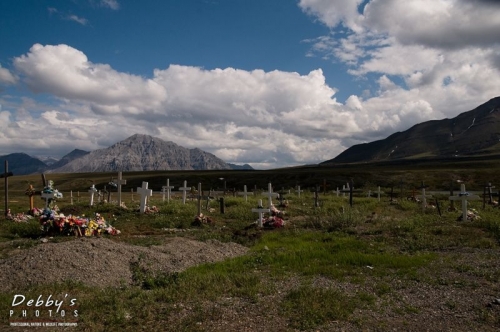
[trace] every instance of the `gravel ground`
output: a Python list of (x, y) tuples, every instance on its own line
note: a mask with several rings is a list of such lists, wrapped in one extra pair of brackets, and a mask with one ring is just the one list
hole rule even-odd
[(82, 282), (88, 285), (100, 287), (126, 285), (132, 284), (131, 264), (136, 262), (147, 271), (168, 273), (181, 271), (189, 267), (204, 263), (220, 261), (232, 257), (242, 255), (249, 249), (235, 243), (224, 243), (214, 240), (204, 242), (196, 241), (180, 237), (176, 237), (167, 240), (165, 244), (159, 246), (143, 247), (116, 242), (105, 238), (83, 238), (57, 243), (43, 243), (27, 250), (23, 250), (0, 261), (0, 291), (8, 291), (23, 288), (29, 285), (61, 281), (65, 279), (71, 279)]
[[(348, 279), (341, 281), (317, 277), (306, 280), (315, 287), (331, 288), (348, 295), (363, 292), (376, 295), (375, 304), (357, 309), (347, 321), (333, 322), (317, 327), (314, 331), (500, 331), (500, 302), (496, 304), (496, 299), (500, 299), (500, 285), (498, 281), (500, 265), (499, 249), (458, 249), (438, 253), (438, 258), (429, 265), (421, 268), (413, 278), (398, 276), (396, 270), (393, 275), (375, 276), (367, 269), (361, 281)], [(21, 250), (0, 261), (0, 291), (11, 291), (35, 284), (47, 283), (72, 278), (92, 286), (106, 287), (132, 283), (131, 263), (137, 262), (144, 269), (155, 272), (172, 272), (203, 263), (219, 261), (227, 258), (245, 254), (248, 249), (238, 244), (215, 241), (200, 242), (181, 237), (168, 238), (165, 244), (146, 248), (113, 241), (105, 238), (81, 238), (59, 243), (45, 243), (25, 250)], [(176, 311), (164, 317), (166, 330), (168, 326), (176, 326), (201, 308), (207, 319), (196, 323), (196, 330), (205, 331), (295, 331), (281, 312), (280, 303), (288, 292), (299, 287), (306, 279), (297, 275), (283, 279), (266, 281), (276, 290), (269, 295), (261, 295), (257, 301), (234, 297), (223, 297), (211, 302), (197, 303), (178, 303)], [(378, 293), (381, 282), (391, 287), (382, 294)]]

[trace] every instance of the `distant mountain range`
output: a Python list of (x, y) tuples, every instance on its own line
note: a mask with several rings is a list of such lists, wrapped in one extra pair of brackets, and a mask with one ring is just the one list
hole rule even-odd
[(333, 159), (320, 163), (324, 165), (333, 164), (374, 162), (419, 159), (436, 159), (496, 155), (500, 155), (500, 97), (496, 97), (473, 110), (462, 113), (451, 119), (433, 120), (418, 124), (405, 131), (395, 133), (382, 140), (352, 146)]
[(15, 153), (0, 157), (0, 163), (7, 159), (9, 163), (9, 170), (16, 175), (20, 175), (45, 172), (56, 173), (90, 172), (133, 171), (170, 170), (204, 170), (227, 169), (254, 169), (247, 164), (242, 166), (226, 163), (214, 155), (197, 148), (187, 149), (172, 142), (168, 142), (148, 135), (136, 134), (107, 148), (89, 152), (76, 149), (50, 165), (45, 163), (38, 159), (23, 153)]

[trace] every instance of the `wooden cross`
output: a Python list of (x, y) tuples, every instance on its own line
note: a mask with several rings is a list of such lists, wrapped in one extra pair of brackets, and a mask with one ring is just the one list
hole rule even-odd
[(492, 190), (490, 190), (495, 188), (495, 186), (492, 186), (491, 183), (487, 183), (489, 184), (485, 185), (483, 193), (483, 210), (485, 207), (486, 194), (488, 194), (489, 199), (488, 204), (490, 204), (491, 205), (493, 200), (492, 195)]
[(140, 196), (140, 213), (145, 213), (146, 207), (147, 198), (152, 196), (152, 189), (148, 189), (148, 182), (142, 182), (142, 186), (141, 187), (137, 187), (136, 191)]
[(259, 200), (258, 204), (258, 208), (252, 208), (251, 212), (256, 212), (259, 214), (258, 227), (263, 227), (263, 214), (267, 212), (268, 214), (270, 211), (270, 209), (264, 209), (262, 204), (262, 200)]
[(323, 193), (325, 196), (327, 188), (327, 187), (331, 186), (326, 183), (326, 179), (323, 180), (323, 186), (322, 184), (323, 189)]
[(393, 196), (394, 194), (394, 188), (395, 187), (391, 186), (390, 199), (390, 204), (394, 204)]
[[(97, 191), (97, 189), (96, 189), (94, 184), (92, 184), (92, 185), (88, 191), (90, 195), (90, 206), (93, 206), (94, 200), (94, 195)], [(42, 196), (43, 198), (43, 195)]]
[(284, 202), (284, 197), (285, 193), (284, 188), (282, 188), (282, 192), (281, 190), (278, 194), (278, 199), (280, 203), (281, 208), (284, 205), (283, 200)]
[(272, 184), (270, 183), (268, 183), (268, 191), (267, 193), (263, 193), (261, 194), (268, 197), (268, 202), (269, 210), (273, 204), (272, 203), (272, 197), (275, 197), (279, 194), (272, 192)]
[(3, 174), (0, 174), (0, 178), (4, 178), (5, 184), (4, 183), (5, 201), (5, 216), (7, 216), (8, 212), (8, 203), (9, 199), (8, 198), (8, 177), (13, 176), (13, 173), (8, 171), (8, 162), (6, 159), (4, 163), (5, 170)]
[(28, 195), (29, 199), (30, 209), (31, 212), (34, 208), (34, 204), (33, 197), (36, 193), (36, 192), (32, 185), (30, 184), (28, 189), (25, 191), (25, 195)]
[(321, 186), (317, 185), (315, 186), (314, 195), (314, 207), (319, 207), (319, 187)]
[(344, 193), (344, 196), (347, 191), (349, 194), (349, 203), (352, 208), (353, 202), (353, 184), (352, 179), (350, 183), (347, 183), (347, 188), (343, 189), (344, 190), (340, 191)]
[(70, 190), (70, 204), (73, 205), (73, 197), (72, 190)]
[(432, 198), (432, 195), (426, 195), (425, 193), (425, 189), (429, 186), (425, 186), (423, 180), (419, 189), (423, 190), (422, 191), (422, 194), (415, 197), (421, 199), (422, 203), (422, 210), (425, 211), (425, 209), (427, 206), (427, 198)]
[(298, 185), (296, 190), (295, 191), (297, 192), (298, 196), (299, 199), (300, 197), (301, 192), (303, 192), (303, 190), (301, 190), (300, 185)]
[(245, 202), (247, 202), (248, 194), (247, 190), (247, 186), (245, 184), (244, 186), (244, 190), (243, 192), (239, 192), (238, 195), (243, 195), (245, 199)]
[(184, 181), (183, 183), (183, 187), (179, 187), (179, 190), (183, 192), (182, 196), (183, 204), (187, 203), (186, 202), (187, 191), (189, 191), (192, 189), (189, 187), (187, 187), (187, 181)]
[(469, 194), (465, 189), (465, 184), (461, 184), (461, 191), (458, 196), (450, 196), (449, 199), (455, 201), (462, 201), (462, 219), (464, 222), (467, 221), (467, 201), (470, 200), (479, 200), (480, 198), (479, 196), (475, 195), (469, 195)]
[(198, 214), (196, 215), (200, 216), (201, 214), (201, 208), (202, 192), (202, 187), (201, 183), (198, 183), (198, 195), (197, 199), (198, 203)]

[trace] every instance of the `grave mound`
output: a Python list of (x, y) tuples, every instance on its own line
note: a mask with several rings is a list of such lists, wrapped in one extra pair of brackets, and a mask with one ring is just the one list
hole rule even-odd
[(245, 254), (248, 248), (235, 243), (224, 243), (214, 240), (202, 242), (180, 237), (168, 239), (162, 245), (147, 247), (142, 247), (118, 242), (104, 238), (80, 238), (58, 243), (44, 243), (18, 253), (0, 261), (0, 268), (3, 272), (0, 276), (0, 291), (11, 291), (34, 285), (72, 280), (96, 287), (115, 287), (133, 284), (132, 266), (137, 266), (146, 271), (155, 274), (179, 272), (189, 267), (205, 263), (215, 262)]

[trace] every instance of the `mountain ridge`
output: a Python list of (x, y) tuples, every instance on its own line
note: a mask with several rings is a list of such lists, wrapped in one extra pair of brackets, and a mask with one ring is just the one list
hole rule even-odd
[(403, 159), (432, 158), (444, 158), (464, 156), (475, 156), (493, 154), (500, 154), (500, 97), (496, 97), (470, 111), (464, 112), (455, 117), (428, 121), (416, 124), (407, 130), (394, 133), (383, 139), (367, 143), (355, 145), (347, 149), (334, 158), (320, 163), (320, 165), (331, 164), (391, 161)]

